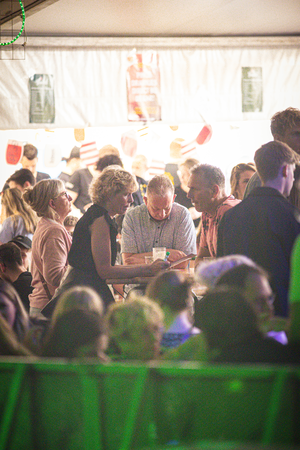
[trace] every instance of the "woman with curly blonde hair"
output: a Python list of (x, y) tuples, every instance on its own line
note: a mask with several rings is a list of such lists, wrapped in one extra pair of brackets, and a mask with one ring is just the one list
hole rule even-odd
[(157, 261), (150, 265), (123, 266), (115, 265), (117, 250), (116, 238), (118, 231), (114, 217), (125, 213), (133, 201), (132, 195), (137, 189), (136, 181), (131, 174), (119, 166), (109, 166), (103, 170), (99, 176), (91, 183), (90, 194), (93, 204), (81, 218), (75, 227), (71, 249), (68, 257), (71, 268), (62, 287), (61, 292), (70, 287), (78, 285), (91, 286), (100, 295), (105, 305), (113, 302), (114, 298), (105, 280), (109, 278), (131, 278), (141, 276), (152, 276), (162, 269), (169, 266), (169, 262)]
[(26, 236), (32, 239), (34, 233), (37, 225), (37, 217), (35, 213), (23, 200), (21, 191), (16, 188), (11, 189), (5, 189), (3, 193), (1, 201), (5, 219), (2, 225), (2, 228), (0, 234), (0, 244), (7, 243), (15, 237), (19, 235)]

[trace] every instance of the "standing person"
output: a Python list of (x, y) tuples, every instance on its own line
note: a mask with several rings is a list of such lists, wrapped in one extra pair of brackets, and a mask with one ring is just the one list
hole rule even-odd
[(195, 263), (195, 268), (204, 257), (216, 257), (217, 251), (217, 234), (220, 221), (226, 211), (237, 205), (240, 201), (231, 196), (227, 196), (225, 190), (225, 176), (219, 168), (208, 164), (200, 164), (191, 168), (191, 175), (188, 184), (189, 190), (188, 195), (198, 212), (202, 212), (201, 234), (198, 254)]
[(32, 265), (31, 269), (33, 278), (32, 285), (34, 289), (32, 293), (29, 297), (30, 305), (30, 315), (35, 315), (39, 316), (42, 308), (46, 305), (53, 295), (67, 269), (68, 261), (68, 253), (71, 247), (71, 238), (63, 225), (63, 221), (71, 210), (71, 199), (68, 195), (61, 180), (53, 179), (55, 180), (43, 180), (38, 183), (32, 188), (28, 188), (23, 194), (25, 202), (28, 203), (41, 219), (39, 220), (35, 234), (32, 243)]
[(30, 239), (32, 239), (34, 233), (37, 225), (37, 217), (35, 213), (23, 200), (21, 191), (16, 188), (12, 189), (7, 189), (3, 192), (2, 199), (2, 208), (4, 208), (3, 215), (5, 219), (3, 222), (0, 234), (0, 244), (6, 243), (8, 242), (18, 235), (26, 236)]
[(60, 179), (65, 183), (69, 181), (73, 173), (81, 168), (80, 149), (80, 148), (75, 146), (71, 151), (70, 156), (67, 158), (62, 158), (62, 161), (66, 161), (66, 165), (65, 167), (58, 177), (58, 179)]
[(231, 193), (235, 198), (241, 200), (243, 199), (245, 190), (248, 183), (252, 176), (256, 173), (256, 169), (254, 163), (240, 163), (232, 168), (230, 179)]
[(276, 315), (288, 316), (288, 305), (287, 296), (288, 292), (291, 254), (294, 242), (300, 231), (299, 214), (296, 209), (287, 199), (293, 185), (294, 177), (295, 163), (299, 158), (292, 149), (285, 144), (278, 141), (272, 141), (260, 147), (256, 152), (254, 159), (259, 176), (264, 186), (253, 189), (245, 200), (225, 214), (219, 226), (217, 256), (223, 256), (233, 254), (241, 254), (247, 256), (262, 267), (272, 276), (271, 285), (276, 296), (274, 306)]
[(189, 158), (179, 164), (178, 169), (178, 174), (180, 181), (180, 185), (175, 187), (176, 202), (185, 207), (189, 210), (194, 223), (196, 229), (200, 222), (201, 213), (198, 213), (192, 203), (190, 198), (186, 197), (189, 190), (188, 186), (188, 182), (190, 175), (190, 171), (192, 167), (199, 164), (198, 160), (193, 158)]
[(23, 152), (23, 156), (20, 162), (21, 162), (22, 168), (27, 169), (29, 169), (33, 174), (35, 178), (36, 182), (38, 182), (44, 179), (49, 179), (50, 177), (47, 173), (39, 172), (37, 170), (38, 157), (38, 153), (37, 149), (34, 145), (30, 144), (25, 144), (24, 147)]
[[(146, 194), (144, 198), (145, 203), (130, 210), (125, 216), (122, 229), (122, 252), (124, 263), (128, 265), (133, 264), (143, 264), (145, 260), (145, 256), (152, 256), (152, 251), (154, 247), (165, 247), (170, 254), (168, 260), (172, 262), (192, 253), (196, 255), (196, 234), (192, 219), (186, 208), (174, 202), (175, 198), (173, 184), (167, 176), (162, 175), (153, 177), (148, 184)], [(183, 267), (177, 265), (177, 268), (185, 268), (188, 263), (186, 262)]]
[[(274, 139), (275, 140), (282, 142), (286, 144), (300, 156), (300, 110), (295, 108), (290, 107), (274, 114), (271, 119), (271, 132)], [(296, 166), (294, 174), (295, 180), (288, 199), (293, 205), (300, 209), (300, 192), (299, 188), (300, 172), (300, 166)], [(252, 176), (245, 190), (244, 195), (245, 199), (254, 188), (262, 186), (262, 183), (259, 177), (258, 172)]]
[(141, 264), (134, 266), (115, 266), (117, 251), (116, 235), (118, 231), (114, 217), (118, 214), (124, 214), (129, 207), (133, 200), (132, 193), (136, 191), (137, 187), (134, 177), (128, 172), (118, 166), (110, 166), (103, 170), (99, 177), (95, 178), (90, 188), (90, 193), (93, 204), (81, 218), (78, 222), (74, 230), (72, 246), (69, 255), (69, 261), (71, 268), (65, 280), (61, 291), (76, 285), (93, 287), (101, 297), (106, 306), (115, 300), (105, 280), (109, 278), (130, 278), (140, 276), (151, 276), (163, 269), (169, 267), (169, 263), (165, 261), (157, 261), (150, 265)]
[(13, 174), (10, 176), (6, 182), (6, 188), (17, 188), (22, 192), (28, 187), (33, 186), (36, 182), (35, 178), (32, 172), (28, 169), (23, 169), (23, 168), (19, 170), (18, 170)]

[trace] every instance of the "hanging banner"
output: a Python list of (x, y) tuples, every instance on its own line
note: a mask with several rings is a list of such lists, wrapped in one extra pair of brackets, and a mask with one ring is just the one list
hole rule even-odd
[(262, 71), (262, 67), (242, 67), (242, 112), (262, 112), (263, 104), (263, 94)]
[(127, 59), (128, 60), (127, 75), (128, 121), (153, 121), (161, 120), (161, 106), (160, 83), (159, 58), (157, 52), (146, 51), (141, 53), (131, 52)]
[(54, 80), (53, 75), (43, 74), (36, 74), (29, 78), (30, 98), (30, 104), (29, 123), (54, 123), (55, 117), (55, 110), (54, 87)]
[(12, 165), (17, 165), (20, 161), (22, 159), (23, 153), (23, 143), (18, 141), (12, 140), (8, 140), (8, 141), (6, 149), (6, 163)]

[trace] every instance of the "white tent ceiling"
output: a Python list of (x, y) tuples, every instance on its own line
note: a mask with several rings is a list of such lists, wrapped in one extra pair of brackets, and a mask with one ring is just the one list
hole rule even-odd
[[(30, 2), (38, 5), (27, 11), (25, 28), (27, 36), (83, 36), (106, 37), (182, 37), (237, 36), (300, 36), (300, 0), (151, 0), (38, 0)], [(0, 7), (10, 1), (0, 0)], [(31, 0), (24, 0), (25, 8)], [(16, 5), (18, 0), (13, 0)]]

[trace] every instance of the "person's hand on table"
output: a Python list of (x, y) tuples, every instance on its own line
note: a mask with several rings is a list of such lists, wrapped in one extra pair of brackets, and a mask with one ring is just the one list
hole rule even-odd
[[(172, 249), (168, 249), (168, 250), (170, 253), (168, 260), (169, 261), (172, 263), (186, 256), (187, 256), (183, 251)], [(175, 266), (175, 269), (184, 269), (188, 266), (189, 262), (190, 261), (187, 261)]]
[(168, 269), (170, 265), (170, 262), (168, 261), (164, 261), (160, 259), (156, 259), (152, 264), (148, 266), (153, 275), (155, 275), (160, 271)]

